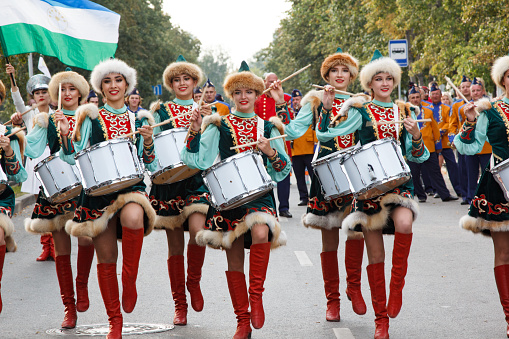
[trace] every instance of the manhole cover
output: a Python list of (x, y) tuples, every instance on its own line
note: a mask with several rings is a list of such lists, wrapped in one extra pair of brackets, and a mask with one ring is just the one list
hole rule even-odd
[[(92, 325), (84, 325), (78, 326), (74, 329), (51, 329), (46, 331), (47, 334), (56, 335), (60, 335), (67, 336), (65, 335), (87, 336), (106, 336), (108, 332), (109, 328), (109, 324), (96, 324)], [(174, 325), (160, 324), (149, 324), (127, 323), (123, 323), (122, 335), (131, 335), (153, 333), (168, 331), (174, 328)]]

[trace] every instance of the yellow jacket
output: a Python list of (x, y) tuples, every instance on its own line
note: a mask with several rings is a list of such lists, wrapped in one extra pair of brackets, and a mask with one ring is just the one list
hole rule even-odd
[(317, 141), (316, 134), (314, 130), (310, 126), (304, 135), (294, 140), (292, 144), (292, 156), (304, 155), (309, 154), (314, 154), (314, 146)]
[(425, 145), (429, 152), (436, 152), (435, 145), (440, 139), (440, 133), (438, 125), (436, 121), (433, 116), (433, 112), (427, 108), (423, 106), (421, 109), (422, 113), (422, 119), (431, 119), (431, 122), (424, 122), (421, 128), (422, 137)]

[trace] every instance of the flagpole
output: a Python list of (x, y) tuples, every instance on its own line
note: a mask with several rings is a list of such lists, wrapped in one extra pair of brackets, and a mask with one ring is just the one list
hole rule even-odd
[(29, 77), (31, 78), (33, 75), (33, 53), (29, 53), (28, 60), (28, 67)]
[[(17, 87), (17, 85), (13, 74), (11, 73), (10, 72), (10, 77), (14, 87)], [(6, 63), (6, 64), (10, 64), (9, 58), (6, 56), (5, 55)]]

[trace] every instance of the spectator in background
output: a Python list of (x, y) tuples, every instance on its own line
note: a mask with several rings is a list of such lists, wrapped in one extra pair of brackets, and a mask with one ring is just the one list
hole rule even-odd
[(203, 94), (202, 88), (199, 86), (198, 86), (194, 88), (193, 93), (193, 100), (197, 103), (199, 102)]
[(220, 93), (217, 93), (215, 97), (216, 101), (221, 103), (227, 106), (229, 110), (230, 112), (231, 110), (231, 108), (229, 104), (224, 101), (224, 99)]
[(448, 92), (443, 92), (442, 95), (442, 99), (441, 97), (442, 103), (443, 103), (447, 105), (452, 107), (453, 101), (451, 94)]
[(91, 89), (87, 97), (86, 102), (88, 103), (92, 103), (96, 105), (97, 106), (99, 106), (99, 99), (96, 93), (92, 90)]
[[(307, 171), (311, 179), (313, 175), (311, 164), (313, 158), (315, 142), (317, 142), (315, 130), (310, 126), (304, 135), (292, 141), (292, 163), (297, 183), (300, 201), (298, 206), (307, 206), (309, 197), (308, 187), (306, 183), (305, 172)], [(292, 107), (294, 112), (297, 116), (301, 106), (302, 93), (297, 89), (292, 90)]]
[[(453, 135), (458, 134), (461, 127), (466, 119), (464, 115), (461, 115), (460, 109), (463, 105), (467, 103), (457, 92), (457, 100), (453, 102), (452, 109), (451, 120), (457, 121), (457, 128)], [(470, 78), (464, 75), (463, 74), (461, 82), (459, 86), (459, 90), (468, 101), (472, 100), (471, 99), (470, 88), (472, 82)], [(458, 162), (458, 169), (460, 178), (468, 178), (466, 159), (466, 155), (457, 152)], [(469, 203), (467, 196), (468, 196), (468, 180), (460, 180), (460, 185), (462, 200), (461, 205), (468, 205)]]
[[(485, 140), (483, 147), (479, 153), (472, 155), (466, 155), (466, 163), (468, 183), (467, 192), (467, 197), (466, 202), (461, 204), (470, 204), (474, 198), (478, 180), (479, 178), (479, 167), (483, 171), (487, 167), (491, 157), (492, 149), (491, 145)], [(484, 81), (480, 78), (474, 77), (470, 87), (470, 92), (471, 102), (475, 102), (485, 97), (485, 92)], [(464, 114), (466, 104), (460, 107), (460, 112)]]
[[(291, 96), (287, 94), (284, 94), (284, 101), (280, 102), (275, 102), (269, 92), (260, 96), (259, 96), (255, 103), (255, 113), (264, 120), (269, 120), (277, 115), (286, 126), (293, 118), (293, 112), (290, 105)], [(290, 173), (286, 178), (277, 183), (277, 192), (279, 204), (279, 215), (285, 217), (290, 218), (293, 216), (289, 211), (290, 178)], [(266, 89), (270, 87), (272, 83), (278, 80), (277, 74), (272, 73), (266, 73), (264, 76), (264, 83)], [(291, 158), (291, 148), (290, 143), (288, 140), (286, 147), (288, 151), (288, 154)], [(288, 108), (288, 114), (286, 114), (287, 110)]]
[(217, 112), (221, 115), (226, 115), (230, 113), (230, 109), (227, 105), (216, 100), (216, 95), (217, 93), (214, 85), (208, 78), (203, 87), (204, 103), (211, 104), (212, 114)]
[[(441, 103), (442, 93), (436, 83), (433, 83), (430, 89), (430, 94), (432, 103), (429, 107), (433, 112), (434, 118), (437, 122), (440, 130), (442, 151), (440, 153), (446, 163), (448, 175), (455, 192), (460, 195), (461, 191), (459, 183), (458, 170), (457, 163), (452, 149), (451, 148), (451, 143), (449, 137), (449, 131), (455, 130), (457, 127), (450, 124), (451, 107)], [(436, 198), (440, 198), (438, 191), (435, 195)], [(439, 160), (439, 164), (441, 164), (440, 159)]]

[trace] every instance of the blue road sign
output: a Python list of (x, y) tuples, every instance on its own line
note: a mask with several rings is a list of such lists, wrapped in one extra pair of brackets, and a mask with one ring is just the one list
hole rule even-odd
[(401, 67), (407, 67), (408, 65), (408, 43), (406, 39), (401, 39), (397, 40), (390, 40), (389, 43), (389, 57), (396, 61)]
[(163, 85), (159, 84), (155, 86), (152, 86), (152, 88), (155, 96), (156, 95), (162, 95), (162, 86)]

